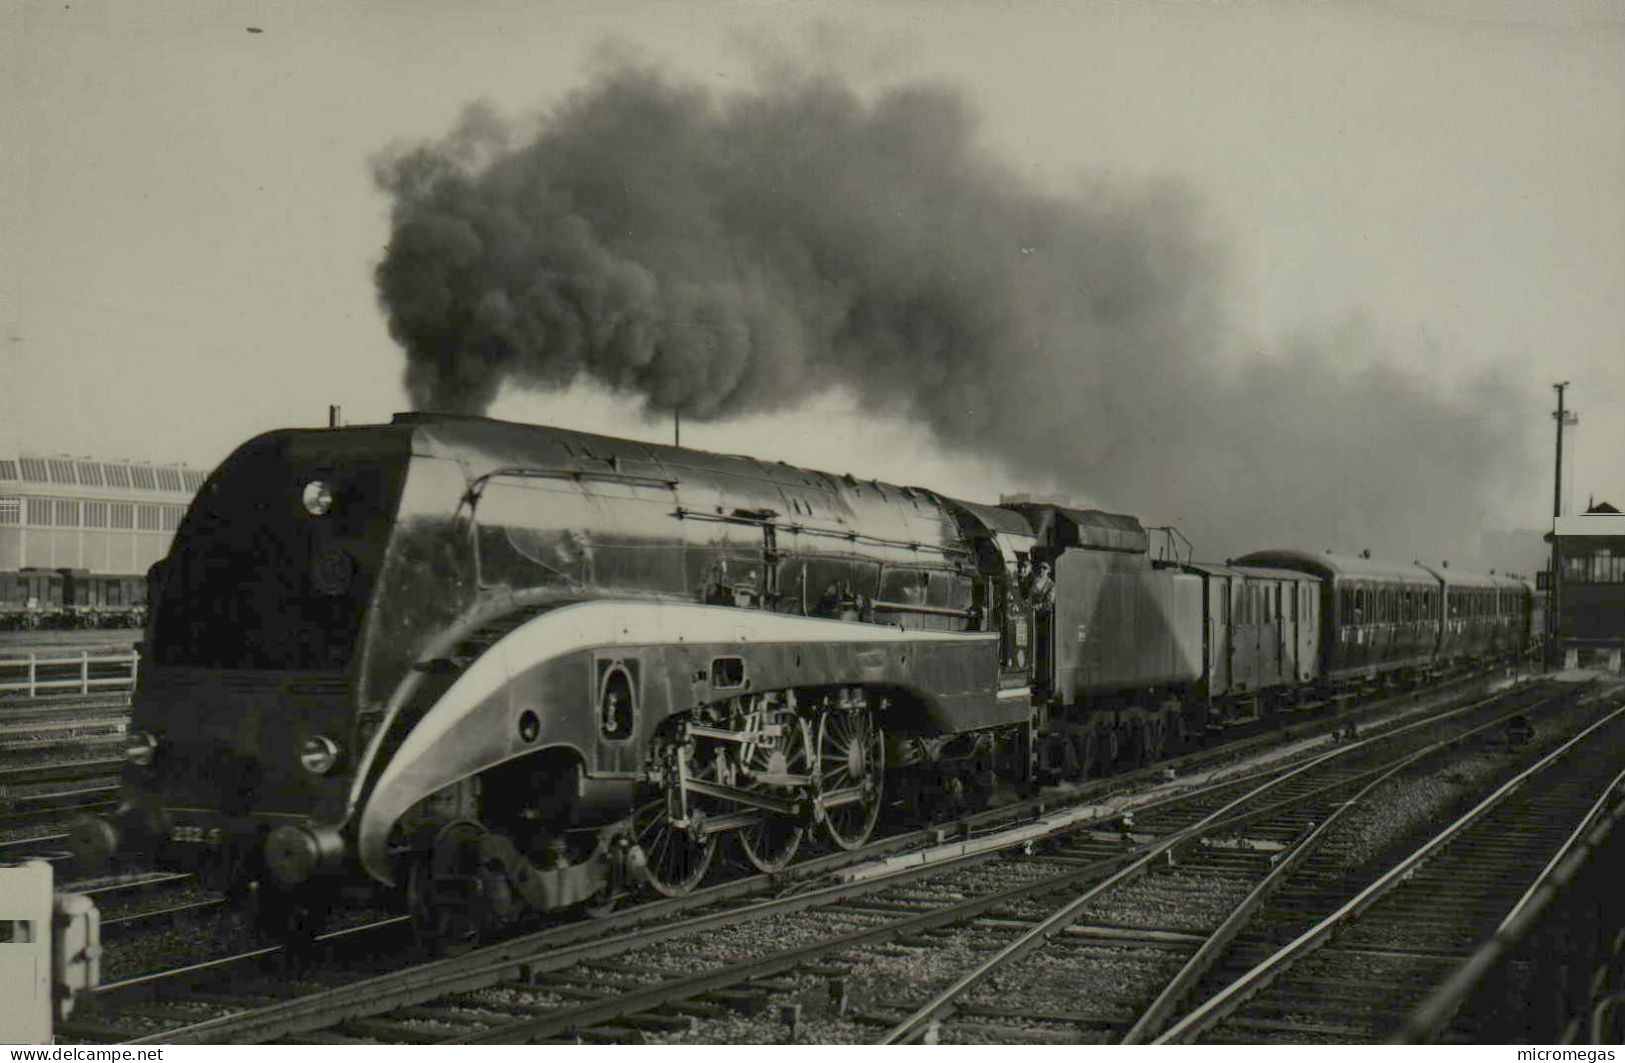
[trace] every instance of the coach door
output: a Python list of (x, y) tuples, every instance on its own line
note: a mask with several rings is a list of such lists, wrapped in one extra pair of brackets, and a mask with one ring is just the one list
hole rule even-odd
[(1280, 583), (1276, 579), (1260, 582), (1260, 591), (1263, 602), (1263, 625), (1260, 631), (1260, 675), (1261, 685), (1274, 685), (1279, 678), (1281, 667), (1281, 636), (1283, 625), (1283, 618), (1281, 614)]
[(1229, 577), (1214, 574), (1208, 577), (1208, 608), (1210, 693), (1222, 693), (1229, 689), (1231, 682), (1233, 642), (1231, 581)]
[(1298, 585), (1296, 581), (1284, 581), (1277, 585), (1277, 601), (1282, 604), (1280, 631), (1280, 664), (1282, 677), (1289, 681), (1294, 680), (1297, 674), (1297, 654), (1299, 623), (1299, 606)]

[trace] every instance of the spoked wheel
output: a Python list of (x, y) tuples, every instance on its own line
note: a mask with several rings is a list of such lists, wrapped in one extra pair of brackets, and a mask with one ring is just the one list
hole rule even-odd
[(643, 851), (649, 885), (659, 894), (670, 897), (686, 895), (703, 880), (710, 867), (717, 847), (715, 835), (707, 835), (702, 831), (705, 812), (691, 797), (687, 824), (680, 825), (673, 820), (673, 811), (682, 807), (675, 789), (680, 785), (675, 768), (675, 757), (688, 757), (688, 773), (695, 778), (714, 778), (714, 766), (697, 764), (689, 746), (666, 750), (665, 756), (671, 759), (668, 770), (663, 773), (661, 784), (641, 787), (632, 821), (633, 840)]
[(1068, 737), (1069, 759), (1065, 776), (1070, 781), (1079, 781), (1089, 778), (1093, 772), (1099, 755), (1099, 744), (1097, 731), (1092, 728), (1087, 730), (1075, 731)]
[(646, 797), (632, 818), (634, 839), (644, 852), (649, 885), (659, 894), (670, 897), (685, 895), (701, 882), (709, 869), (716, 849), (716, 839), (712, 835), (697, 841), (692, 831), (674, 825), (668, 811), (664, 791)]
[(455, 821), (441, 828), (428, 852), (415, 856), (408, 870), (406, 901), (414, 935), (419, 945), (434, 954), (452, 953), (475, 947), (484, 939), (490, 926), (489, 901), (478, 858), (479, 842), (486, 829), (470, 821)]
[(884, 736), (866, 708), (829, 710), (820, 716), (818, 728), (819, 794), (826, 801), (824, 823), (831, 840), (841, 848), (849, 850), (862, 846), (870, 836), (880, 812), (884, 771)]
[[(783, 784), (774, 785), (775, 779), (793, 776), (805, 776), (810, 773), (811, 743), (810, 728), (790, 707), (776, 706), (752, 713), (745, 730), (761, 736), (741, 745), (739, 756), (746, 786), (779, 796), (789, 792)], [(770, 873), (781, 870), (792, 861), (805, 836), (805, 826), (799, 817), (776, 815), (763, 812), (758, 824), (736, 830), (739, 848), (746, 861), (759, 872)], [(778, 734), (772, 734), (768, 725), (778, 725)]]
[(1166, 751), (1168, 736), (1167, 719), (1160, 715), (1147, 719), (1142, 733), (1146, 762), (1153, 762), (1160, 760)]

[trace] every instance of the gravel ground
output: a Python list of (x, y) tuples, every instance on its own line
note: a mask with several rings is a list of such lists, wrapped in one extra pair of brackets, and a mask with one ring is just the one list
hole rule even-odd
[[(777, 1004), (802, 1005), (801, 1042), (867, 1043), (904, 1014), (885, 1010), (886, 1005), (907, 1008), (977, 964), (1018, 931), (983, 927), (851, 950), (820, 963), (847, 968), (846, 984), (857, 1015), (834, 1015), (827, 974), (780, 975), (768, 996), (769, 1007), (756, 1015), (734, 1014), (698, 1021), (691, 1033), (648, 1033), (649, 1041), (695, 1043), (778, 1043), (789, 1039), (789, 1028), (778, 1019)], [(1069, 936), (1062, 945), (978, 990), (972, 1001), (998, 1005), (1018, 996), (1034, 1006), (1093, 1011), (1109, 1000), (1145, 1000), (1178, 963), (1176, 951), (1115, 943), (1081, 942)], [(705, 966), (821, 940), (903, 916), (811, 911), (708, 932), (703, 938), (664, 942), (617, 958), (634, 973), (616, 977), (623, 984), (648, 984)], [(1248, 887), (1244, 880), (1206, 876), (1190, 865), (1151, 875), (1122, 888), (1083, 915), (1079, 922), (1199, 933), (1217, 923)], [(204, 956), (239, 951), (253, 938), (236, 912), (212, 911), (125, 940), (142, 942), (137, 948), (120, 947), (104, 961), (104, 977), (110, 980)], [(891, 901), (945, 903), (1076, 868), (1039, 857), (1018, 861), (999, 860), (873, 895)], [(491, 1017), (487, 1009), (560, 1006), (570, 1000), (542, 985), (534, 988), (496, 987), (457, 998), (466, 1018)], [(1309, 739), (1264, 756), (1276, 762), (1310, 756), (1325, 749), (1325, 739)], [(1099, 1039), (1099, 1030), (1039, 1025), (1039, 1039)], [(1034, 918), (1049, 914), (1055, 900), (1015, 903), (997, 915)], [(950, 1025), (943, 1033), (948, 1040), (975, 1039), (977, 1027)], [(1236, 773), (1258, 767), (1257, 757), (1238, 758), (1225, 769)], [(309, 972), (311, 986), (345, 977), (339, 972)], [(1029, 1026), (1029, 1019), (1011, 1019), (1009, 1028)]]
[(1394, 779), (1377, 799), (1350, 812), (1328, 833), (1327, 851), (1342, 854), (1341, 867), (1347, 869), (1368, 864), (1402, 843), (1410, 848), (1424, 839), (1422, 835), (1440, 827), (1475, 804), (1496, 787), (1602, 714), (1598, 705), (1570, 707), (1534, 717), (1536, 737), (1526, 745), (1510, 746), (1498, 735), (1476, 740), (1445, 765)]
[(258, 940), (240, 912), (227, 908), (201, 911), (182, 921), (169, 921), (136, 927), (105, 950), (102, 959), (102, 977), (104, 982), (116, 981), (190, 962), (200, 962), (211, 957), (232, 955), (256, 944)]

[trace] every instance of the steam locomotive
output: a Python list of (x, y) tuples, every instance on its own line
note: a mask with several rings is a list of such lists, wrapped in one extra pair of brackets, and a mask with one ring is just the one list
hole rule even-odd
[(1227, 726), (1529, 649), (1534, 599), (1526, 583), (1502, 577), (1304, 552), (1265, 550), (1222, 565), (1151, 556), (1149, 532), (1133, 517), (1032, 502), (993, 506), (776, 463), (472, 417), (404, 413), (385, 426), (269, 432), (243, 445), (208, 478), (151, 578), (151, 607), (118, 814), (77, 823), (74, 848), (88, 862), (134, 853), (249, 889), (261, 911), (298, 922), (327, 908), (336, 887), (366, 879), (403, 888), (418, 926), (433, 937), (465, 938), (541, 910), (606, 907), (634, 888), (679, 895), (703, 881), (723, 844), (761, 871), (783, 869), (812, 834), (842, 848), (862, 846), (885, 808), (918, 818), (983, 798), (999, 780), (1020, 788), (1148, 761)]

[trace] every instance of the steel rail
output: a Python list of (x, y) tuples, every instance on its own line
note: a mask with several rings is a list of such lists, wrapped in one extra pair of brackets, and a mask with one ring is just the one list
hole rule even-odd
[(1591, 855), (1625, 816), (1625, 795), (1620, 792), (1625, 783), (1625, 769), (1614, 777), (1555, 854), (1504, 917), (1491, 938), (1485, 942), (1422, 1001), (1412, 1011), (1390, 1043), (1429, 1043), (1443, 1029), (1486, 975), (1534, 927), (1547, 908), (1569, 884)]
[(0, 768), (0, 785), (25, 785), (81, 778), (87, 776), (116, 774), (121, 771), (125, 764), (124, 757), (104, 759), (54, 763), (42, 766), (34, 765)]
[[(1537, 705), (1517, 709), (1460, 734), (1422, 748), (1390, 765), (1376, 768), (1352, 779), (1329, 785), (1290, 803), (1297, 803), (1368, 780), (1357, 793), (1339, 804), (1306, 835), (1294, 843), (1273, 866), (1267, 875), (1244, 897), (1181, 968), (1123, 1036), (1121, 1044), (1143, 1044), (1161, 1030), (1182, 999), (1195, 987), (1221, 954), (1268, 901), (1328, 835), (1332, 827), (1396, 775), (1423, 760), (1503, 724), (1511, 717), (1541, 707)], [(1548, 702), (1563, 696), (1556, 693)]]
[[(683, 897), (659, 901), (622, 913), (628, 932), (606, 937), (602, 932), (607, 920), (568, 924), (402, 972), (394, 972), (312, 996), (281, 1001), (251, 1011), (178, 1028), (129, 1043), (216, 1043), (227, 1035), (243, 1041), (316, 1028), (344, 1019), (417, 1003), (450, 993), (480, 988), (519, 969), (552, 970), (586, 959), (599, 958), (669, 939), (825, 905), (991, 859), (1031, 838), (931, 863), (898, 868), (882, 877), (864, 878), (783, 895), (742, 907), (707, 913), (649, 930), (634, 929), (639, 925), (680, 911), (745, 897), (766, 887), (767, 876), (741, 879)], [(898, 923), (872, 928), (883, 937), (969, 918), (1009, 900), (1062, 888), (1101, 872), (1132, 855), (1125, 853), (1046, 879), (967, 901)], [(1158, 806), (1202, 796), (1210, 789), (1235, 785), (1232, 779), (1184, 793), (1164, 795), (1155, 802)], [(817, 862), (839, 867), (874, 858), (874, 853), (836, 853)], [(1077, 823), (1057, 833), (1080, 829), (1088, 824)], [(125, 982), (105, 989), (125, 988)]]
[(142, 924), (173, 919), (179, 916), (220, 907), (228, 903), (226, 898), (217, 896), (179, 903), (160, 908), (147, 909), (126, 914), (101, 918), (100, 930), (104, 943), (111, 937), (123, 936)]
[(8, 830), (60, 819), (78, 813), (115, 806), (118, 785), (111, 784), (59, 792), (0, 799), (0, 829)]
[[(1239, 796), (1209, 815), (1151, 844), (1142, 855), (1114, 874), (1094, 885), (947, 987), (887, 1032), (878, 1044), (907, 1043), (923, 1035), (927, 1028), (953, 1010), (958, 1000), (990, 975), (1028, 955), (1079, 918), (1083, 910), (1101, 894), (1144, 872), (1152, 863), (1228, 818), (1227, 814), (1291, 780), (1333, 760), (1423, 726), (1430, 725), (1493, 702), (1497, 695), (1478, 703), (1351, 743), (1313, 758)], [(1528, 711), (1523, 705), (1516, 712)]]
[[(228, 956), (215, 958), (182, 967), (149, 972), (99, 986), (94, 992), (98, 996), (126, 991), (133, 988), (149, 986), (187, 975), (221, 970), (247, 962), (286, 952), (287, 946), (279, 944), (263, 947)], [(403, 915), (387, 918), (317, 935), (313, 940), (317, 943), (326, 943), (405, 924), (410, 918)], [(169, 1043), (163, 1033), (128, 1043)]]
[(1240, 977), (1177, 1022), (1151, 1043), (1156, 1044), (1183, 1043), (1227, 1016), (1249, 998), (1267, 986), (1288, 967), (1330, 939), (1333, 933), (1393, 888), (1425, 860), (1440, 850), (1535, 776), (1555, 764), (1598, 729), (1625, 715), (1624, 706), (1597, 720), (1531, 766), (1518, 773), (1325, 918)]
[[(254, 1041), (320, 1028), (345, 1019), (423, 1002), (450, 993), (480, 988), (507, 977), (521, 967), (553, 969), (582, 959), (602, 957), (663, 940), (827, 904), (992, 858), (1033, 839), (1027, 838), (934, 863), (900, 868), (882, 876), (792, 893), (745, 907), (700, 915), (650, 931), (633, 929), (647, 922), (767, 890), (774, 880), (762, 875), (725, 883), (682, 897), (653, 902), (606, 919), (552, 928), (460, 956), (384, 975), (310, 996), (300, 997), (150, 1035), (129, 1043), (209, 1043)], [(940, 914), (943, 922), (963, 921), (998, 903), (1080, 882), (1129, 856), (1125, 854), (1004, 893), (968, 901)], [(279, 946), (108, 984), (97, 992), (109, 994), (275, 954)], [(892, 839), (854, 853), (836, 853), (793, 868), (801, 877), (859, 863), (902, 847)], [(1217, 779), (1190, 791), (1161, 795), (1135, 811), (1184, 802), (1251, 781), (1255, 775)], [(907, 922), (875, 929), (884, 937), (927, 926)], [(938, 832), (926, 829), (904, 836), (919, 843)], [(606, 924), (630, 928), (627, 933), (605, 937)], [(1008, 810), (993, 810), (967, 818), (979, 821)], [(1433, 722), (1432, 718), (1405, 725), (1405, 730)], [(1078, 822), (1058, 832), (1081, 829), (1089, 824)], [(1042, 810), (1051, 800), (1028, 802)], [(1260, 770), (1260, 775), (1283, 770), (1277, 766)], [(1493, 697), (1455, 711), (1477, 708)], [(1354, 750), (1353, 744), (1333, 753)]]
[(196, 876), (189, 872), (155, 872), (142, 877), (137, 877), (96, 886), (79, 889), (72, 891), (93, 898), (115, 893), (157, 887), (192, 880)]
[(25, 850), (33, 847), (66, 842), (69, 836), (64, 833), (12, 839), (0, 840), (0, 852), (11, 850)]
[[(562, 946), (579, 937), (601, 935), (606, 925), (631, 926), (727, 900), (741, 898), (881, 856), (938, 841), (955, 826), (965, 830), (1022, 822), (1022, 818), (1093, 799), (1110, 800), (1115, 792), (1176, 767), (1239, 754), (1284, 738), (1291, 742), (1326, 725), (1321, 718), (1282, 726), (1273, 731), (1105, 779), (1091, 780), (1068, 789), (966, 816), (956, 824), (906, 832), (855, 852), (838, 852), (793, 866), (788, 872), (773, 876), (755, 876), (718, 884), (685, 897), (651, 902), (604, 919), (556, 927), (483, 948), (473, 953), (380, 977), (400, 979), (412, 987), (411, 1004), (456, 990), (455, 982), (466, 974), (458, 969), (484, 963), (495, 969), (510, 970), (530, 952)], [(252, 1040), (255, 1029), (310, 1030), (324, 1024), (297, 1019), (300, 1008), (369, 1014), (388, 1009), (377, 993), (389, 994), (389, 986), (370, 979), (366, 991), (338, 1000), (350, 987), (318, 994), (326, 1003), (311, 997), (298, 998), (152, 1035), (142, 1041), (162, 1044), (167, 1037), (190, 1038), (204, 1043), (231, 1038)], [(177, 969), (155, 972), (103, 986), (97, 994), (111, 994), (196, 972), (256, 959), (283, 951), (280, 945)], [(838, 887), (856, 895), (970, 862), (990, 859), (1003, 850), (986, 850), (955, 860), (898, 870), (897, 874)], [(1145, 808), (1186, 801), (1219, 788), (1236, 786), (1282, 769), (1278, 764), (1210, 782), (1194, 790), (1161, 796)], [(1507, 695), (1503, 690), (1442, 713), (1426, 716), (1370, 736), (1373, 742), (1466, 713)], [(1485, 678), (1480, 672), (1448, 680), (1431, 693), (1438, 697), (1460, 696), (1455, 688)], [(1365, 719), (1392, 708), (1392, 699), (1373, 702), (1350, 715)], [(421, 980), (437, 981), (436, 971), (448, 978), (444, 986), (424, 995), (415, 989)], [(834, 903), (817, 891), (808, 891), (811, 903)], [(1342, 746), (1329, 755), (1340, 755), (1365, 745), (1361, 742)], [(669, 936), (693, 931), (694, 923), (686, 922)], [(1399, 718), (1426, 710), (1424, 705), (1400, 714)], [(781, 909), (799, 898), (780, 898)], [(1088, 824), (1074, 822), (1067, 830), (1079, 830)], [(325, 942), (336, 935), (322, 935), (315, 940)]]
[(49, 718), (76, 711), (108, 711), (123, 710), (127, 716), (133, 698), (129, 692), (101, 693), (41, 696), (34, 698), (9, 696), (0, 698), (0, 721), (11, 721), (38, 718)]

